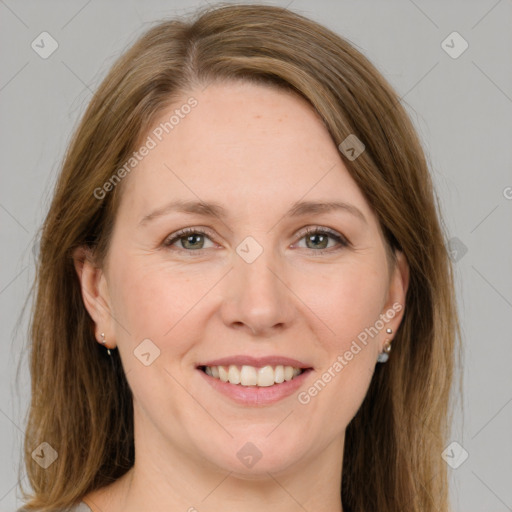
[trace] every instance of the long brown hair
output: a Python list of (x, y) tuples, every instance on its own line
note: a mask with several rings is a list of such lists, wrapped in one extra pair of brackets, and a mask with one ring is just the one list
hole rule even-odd
[[(298, 14), (273, 6), (228, 4), (202, 9), (192, 19), (164, 21), (149, 30), (117, 61), (93, 97), (70, 144), (42, 232), (31, 327), (30, 365), (32, 394), (25, 439), (25, 465), (33, 493), (22, 491), (27, 509), (48, 511), (72, 505), (90, 492), (116, 480), (134, 464), (133, 401), (117, 350), (109, 357), (95, 339), (92, 322), (84, 306), (72, 256), (77, 246), (90, 246), (100, 265), (106, 254), (123, 183), (99, 200), (93, 192), (107, 182), (129, 157), (161, 111), (194, 86), (229, 80), (247, 80), (292, 91), (306, 99), (320, 115), (336, 146), (352, 134), (365, 144), (365, 151), (354, 161), (341, 154), (345, 165), (377, 215), (390, 249), (403, 251), (411, 270), (403, 320), (394, 340), (390, 361), (377, 366), (366, 397), (346, 431), (341, 497), (345, 512), (429, 512), (450, 510), (446, 463), (441, 458), (452, 420), (451, 395), (460, 330), (457, 317), (452, 269), (437, 200), (422, 147), (397, 94), (368, 60), (348, 42), (326, 28)], [(56, 450), (59, 458), (45, 470), (33, 461), (31, 453), (44, 441)]]

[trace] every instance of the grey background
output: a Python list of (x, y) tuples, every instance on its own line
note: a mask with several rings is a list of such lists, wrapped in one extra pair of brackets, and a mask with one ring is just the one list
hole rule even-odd
[[(423, 141), (438, 192), (449, 238), (454, 240), (458, 300), (464, 339), (464, 410), (457, 408), (452, 436), (470, 455), (457, 469), (449, 469), (455, 511), (512, 511), (512, 345), (511, 341), (512, 295), (512, 243), (511, 234), (512, 186), (511, 161), (512, 108), (511, 25), (512, 4), (511, 0), (453, 1), (286, 1), (267, 2), (307, 15), (346, 37), (368, 56), (401, 95)], [(0, 511), (12, 511), (22, 505), (17, 496), (17, 477), (30, 380), (24, 354), (17, 387), (16, 370), (26, 336), (27, 317), (19, 317), (34, 276), (33, 245), (36, 232), (44, 217), (56, 175), (71, 134), (99, 82), (119, 54), (152, 23), (164, 17), (186, 13), (205, 2), (167, 1), (28, 1), (0, 0), (0, 75), (1, 171), (0, 212), (2, 245), (0, 271), (1, 340), (2, 344), (0, 410)], [(42, 59), (30, 46), (42, 31), (48, 31), (60, 46), (48, 59)], [(440, 43), (455, 30), (469, 43), (469, 48), (455, 60), (444, 51)]]

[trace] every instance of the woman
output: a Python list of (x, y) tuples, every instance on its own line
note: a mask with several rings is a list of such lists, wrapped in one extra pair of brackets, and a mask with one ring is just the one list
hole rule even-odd
[(394, 91), (362, 54), (333, 32), (297, 14), (272, 6), (234, 5), (204, 9), (193, 21), (169, 20), (151, 29), (115, 64), (91, 102), (70, 145), (43, 230), (32, 329), (32, 399), (25, 441), (26, 467), (33, 493), (25, 493), (27, 511), (72, 508), (76, 511), (260, 510), (266, 505), (280, 511), (449, 511), (446, 465), (441, 457), (450, 427), (449, 403), (458, 330), (452, 275), (431, 180), (418, 138)]

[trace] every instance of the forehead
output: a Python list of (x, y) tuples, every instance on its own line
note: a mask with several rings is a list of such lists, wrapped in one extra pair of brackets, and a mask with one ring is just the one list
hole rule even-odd
[(173, 199), (214, 200), (240, 212), (250, 210), (261, 215), (281, 207), (288, 207), (299, 199), (332, 201), (349, 199), (371, 217), (369, 208), (362, 194), (345, 167), (337, 149), (320, 117), (306, 100), (292, 93), (271, 87), (243, 82), (212, 84), (203, 89), (195, 89), (161, 113), (148, 133), (142, 140), (152, 147), (128, 178), (125, 191), (133, 211), (142, 211)]

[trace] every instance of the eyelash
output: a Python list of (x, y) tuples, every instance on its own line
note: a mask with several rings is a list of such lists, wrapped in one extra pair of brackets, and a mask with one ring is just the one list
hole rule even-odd
[[(305, 237), (318, 234), (323, 235), (327, 235), (339, 243), (341, 247), (336, 248), (338, 249), (329, 248), (318, 250), (308, 249), (314, 253), (318, 253), (322, 254), (328, 252), (334, 252), (350, 246), (350, 243), (344, 236), (329, 228), (314, 227), (312, 228), (307, 228), (306, 231), (302, 232), (299, 240), (301, 240)], [(188, 236), (195, 235), (204, 235), (211, 239), (213, 238), (211, 233), (207, 230), (196, 228), (186, 228), (169, 236), (163, 243), (164, 246), (170, 249), (174, 243)], [(195, 254), (193, 255), (201, 256), (206, 249), (190, 250), (180, 248), (177, 250)]]

